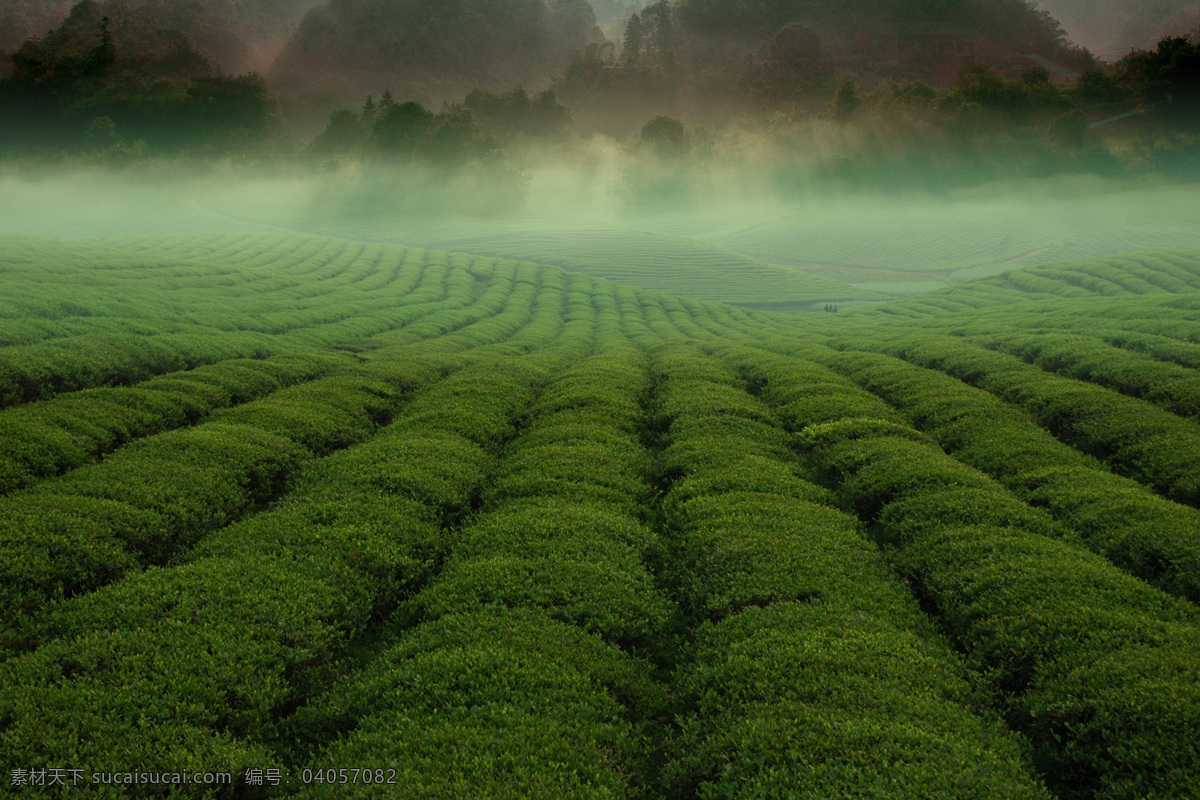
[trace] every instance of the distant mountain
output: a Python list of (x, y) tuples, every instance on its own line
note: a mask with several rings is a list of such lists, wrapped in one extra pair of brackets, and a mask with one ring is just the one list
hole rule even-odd
[(675, 0), (674, 11), (685, 30), (693, 35), (750, 42), (761, 42), (773, 36), (786, 24), (804, 23), (831, 40), (846, 40), (865, 35), (925, 35), (988, 36), (1004, 46), (1027, 51), (1052, 52), (1064, 42), (1063, 32), (1054, 17), (1029, 0), (761, 0), (751, 3), (740, 0)]
[(0, 50), (11, 52), (16, 50), (23, 42), (35, 36), (41, 36), (51, 29), (61, 24), (68, 14), (73, 3), (69, 0), (0, 0)]
[(1195, 41), (1200, 35), (1200, 5), (1181, 11), (1165, 20), (1151, 40), (1146, 43), (1146, 47), (1152, 47), (1160, 40), (1167, 37), (1190, 37)]
[(1095, 66), (1093, 58), (1072, 43), (1056, 19), (1027, 0), (657, 0), (640, 7), (621, 34), (622, 49), (613, 63), (605, 62), (601, 51), (595, 58), (571, 65), (555, 88), (581, 121), (619, 131), (616, 119), (628, 123), (666, 109), (703, 123), (740, 110), (803, 103), (815, 112), (828, 103), (842, 76), (851, 76), (863, 86), (918, 81), (935, 86), (949, 86), (967, 66), (979, 61), (1012, 79), (1038, 64), (1064, 79)]
[(1039, 5), (1058, 18), (1072, 37), (1107, 61), (1116, 61), (1131, 49), (1153, 47), (1168, 20), (1180, 12), (1197, 6), (1197, 0), (1039, 0)]
[[(293, 31), (294, 25), (320, 0), (131, 0), (124, 5), (141, 12), (141, 16), (163, 27), (179, 29), (188, 34), (202, 51), (227, 71), (236, 73), (266, 68), (275, 57)], [(14, 51), (28, 39), (43, 36), (64, 22), (76, 0), (0, 0), (0, 50)]]
[(278, 95), (318, 106), (337, 106), (389, 88), (398, 100), (410, 99), (435, 106), (448, 99), (459, 99), (472, 88), (499, 89), (543, 84), (565, 65), (570, 51), (603, 40), (591, 4), (577, 0), (333, 0), (308, 12), (296, 33), (267, 75)]

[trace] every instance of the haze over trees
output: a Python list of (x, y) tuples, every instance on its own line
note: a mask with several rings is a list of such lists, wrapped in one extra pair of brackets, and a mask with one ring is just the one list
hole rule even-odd
[[(275, 57), (292, 32), (292, 26), (319, 0), (127, 0), (125, 4), (161, 27), (178, 29), (189, 35), (201, 50), (224, 70), (233, 73), (264, 69)], [(14, 52), (26, 39), (42, 36), (63, 23), (75, 0), (0, 0), (0, 51)]]
[(255, 76), (232, 77), (225, 74), (181, 31), (161, 27), (140, 11), (118, 2), (98, 3), (86, 0), (75, 6), (63, 24), (40, 39), (30, 39), (12, 55), (13, 72), (0, 83), (0, 112), (7, 118), (0, 139), (8, 147), (96, 148), (119, 151), (139, 141), (158, 151), (186, 150), (215, 152), (242, 151), (263, 146), (283, 132), (278, 105), (262, 80)]
[[(265, 78), (237, 74), (227, 64), (246, 62), (254, 31), (299, 15), (305, 3), (155, 0), (136, 5), (88, 0), (45, 37), (31, 37), (0, 62), (0, 101), (16, 122), (0, 135), (8, 151), (90, 153), (118, 159), (178, 152), (234, 153), (306, 151), (331, 163), (390, 153), (462, 166), (486, 157), (524, 171), (521, 137), (612, 135), (630, 146), (620, 152), (616, 191), (641, 196), (643, 182), (680, 199), (698, 188), (713, 163), (740, 157), (737, 137), (752, 132), (777, 186), (801, 186), (813, 179), (890, 183), (985, 180), (1000, 173), (1187, 171), (1196, 166), (1192, 95), (1195, 91), (1194, 44), (1180, 37), (1106, 65), (1072, 42), (1054, 18), (1026, 0), (771, 2), (672, 0), (604, 6), (605, 19), (621, 22), (614, 39), (605, 40), (590, 4), (563, 0), (520, 0), (510, 7), (479, 0), (338, 0), (312, 8)], [(660, 116), (674, 119), (708, 144), (662, 166), (648, 163), (637, 132)], [(399, 146), (379, 128), (385, 89), (393, 109), (421, 109), (430, 122)]]
[(1184, 34), (1183, 30), (1173, 29), (1172, 21), (1182, 16), (1181, 12), (1197, 9), (1200, 5), (1196, 0), (1039, 0), (1038, 5), (1060, 20), (1073, 39), (1092, 49), (1108, 61), (1115, 61), (1133, 49), (1152, 48), (1163, 36)]
[(603, 40), (590, 5), (572, 0), (517, 0), (501, 3), (484, 0), (453, 0), (435, 3), (424, 0), (333, 0), (310, 11), (267, 76), (282, 99), (325, 112), (349, 98), (376, 94), (389, 87), (395, 95), (430, 105), (457, 99), (476, 88), (498, 91), (545, 82), (566, 63), (569, 52)]

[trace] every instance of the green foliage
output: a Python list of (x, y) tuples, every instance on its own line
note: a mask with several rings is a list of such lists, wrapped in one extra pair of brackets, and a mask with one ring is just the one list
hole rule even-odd
[[(932, 434), (955, 458), (997, 478), (1026, 501), (1049, 511), (1090, 548), (1133, 574), (1188, 599), (1200, 598), (1200, 550), (1190, 533), (1200, 521), (1195, 511), (1164, 500), (1131, 481), (1110, 474), (1097, 462), (1060, 443), (1025, 414), (982, 391), (967, 386), (944, 375), (887, 358), (857, 353), (826, 356), (826, 361), (904, 411), (917, 427)], [(897, 530), (911, 526), (909, 507), (938, 507), (929, 520), (957, 520), (964, 525), (1004, 524), (1046, 534), (1055, 530), (1022, 504), (1006, 498), (997, 512), (967, 501), (978, 493), (964, 492), (953, 495), (940, 493), (897, 504), (906, 520)], [(1173, 375), (1171, 367), (1146, 360), (1146, 368), (1153, 374), (1156, 366)], [(1037, 338), (1048, 350), (1057, 343), (1054, 336), (1044, 335)], [(1122, 353), (1117, 352), (1112, 360), (1120, 366)], [(1073, 351), (1059, 350), (1073, 360)]]
[(335, 225), (315, 220), (316, 229), (339, 235), (403, 242), (424, 247), (469, 252), (547, 264), (652, 291), (668, 292), (710, 301), (748, 303), (786, 302), (805, 303), (824, 298), (865, 298), (877, 296), (872, 291), (857, 289), (843, 282), (780, 267), (695, 238), (649, 232), (642, 225), (588, 224), (563, 223), (552, 226), (516, 221), (477, 220), (470, 223), (399, 223), (391, 216), (381, 219), (367, 206), (358, 219)]
[[(501, 798), (618, 798), (631, 793), (631, 779), (624, 766), (637, 758), (642, 742), (618, 698), (652, 694), (642, 667), (617, 648), (586, 632), (551, 619), (540, 611), (491, 607), (468, 614), (446, 617), (418, 628), (375, 662), (354, 684), (337, 687), (329, 698), (303, 714), (305, 728), (354, 729), (313, 763), (314, 770), (328, 763), (394, 764), (397, 779), (413, 797), (435, 798), (481, 794)], [(309, 787), (301, 797), (372, 795), (370, 786)]]
[(679, 120), (665, 116), (657, 116), (645, 123), (640, 131), (640, 139), (643, 144), (654, 149), (658, 153), (665, 156), (680, 154), (686, 149), (686, 132), (684, 126)]
[(858, 109), (861, 103), (857, 86), (852, 80), (842, 77), (830, 106), (830, 111), (836, 119), (844, 119), (854, 114)]
[(1200, 130), (1200, 117), (1196, 111), (1200, 95), (1200, 46), (1183, 37), (1167, 37), (1158, 42), (1157, 49), (1150, 51), (1142, 50), (1134, 51), (1119, 61), (1115, 68), (1115, 79), (1120, 86), (1135, 95), (1143, 105), (1152, 109), (1168, 124), (1193, 132)]
[[(1033, 737), (1039, 764), (1054, 791), (1069, 796), (1121, 797), (1134, 784), (1170, 793), (1181, 777), (1173, 765), (1196, 763), (1178, 739), (1162, 737), (1162, 716), (1147, 719), (1132, 711), (1139, 688), (1125, 685), (1111, 673), (1089, 684), (1073, 683), (1083, 694), (1073, 696), (1085, 720), (1099, 707), (1124, 709), (1122, 716), (1088, 729), (1107, 737), (1077, 748), (1075, 738), (1065, 739), (1042, 697), (1063, 697), (1066, 674), (1104, 654), (1121, 652), (1140, 659), (1153, 674), (1171, 675), (1180, 688), (1193, 681), (1176, 669), (1175, 643), (1196, 637), (1194, 609), (1115, 570), (1106, 561), (1064, 543), (1007, 526), (1004, 496), (984, 480), (929, 447), (889, 437), (842, 442), (826, 437), (815, 452), (820, 461), (845, 476), (841, 487), (850, 503), (873, 510), (883, 504), (879, 532), (898, 546), (894, 562), (942, 617), (944, 627), (968, 655), (972, 664), (1004, 692), (1009, 722)], [(960, 527), (964, 515), (936, 516), (938, 504), (914, 499), (935, 497), (949, 491), (947, 500), (963, 507), (978, 506), (972, 517), (988, 519), (991, 527)], [(1194, 725), (1186, 705), (1164, 710), (1179, 731)], [(896, 457), (907, 450), (905, 461), (918, 466), (905, 474)], [(881, 481), (887, 464), (904, 476)], [(905, 524), (913, 517), (924, 524)], [(1046, 726), (1038, 717), (1049, 713)], [(1139, 743), (1154, 741), (1152, 750)]]
[(1027, 772), (1017, 743), (997, 735), (997, 726), (974, 717), (958, 705), (968, 694), (967, 685), (953, 676), (953, 664), (939, 649), (874, 618), (840, 613), (821, 604), (778, 603), (764, 608), (753, 608), (702, 631), (695, 664), (680, 676), (682, 688), (694, 701), (694, 711), (683, 723), (674, 745), (681, 756), (666, 768), (675, 790), (713, 798), (748, 793), (783, 797), (795, 790), (801, 773), (805, 791), (826, 796), (867, 797), (895, 793), (926, 797), (958, 797), (971, 786), (1016, 797), (1043, 798), (1051, 796)]
[(418, 603), (424, 615), (433, 618), (490, 605), (514, 608), (543, 608), (553, 618), (576, 625), (626, 647), (648, 646), (664, 625), (670, 609), (659, 595), (642, 561), (642, 554), (656, 546), (654, 534), (624, 516), (597, 505), (553, 499), (553, 491), (548, 498), (507, 503), (502, 510), (483, 516), (456, 541), (455, 552), (436, 584), (421, 594)]
[(114, 2), (98, 3), (86, 0), (73, 7), (63, 24), (40, 39), (28, 39), (13, 55), (13, 73), (0, 82), (0, 109), (16, 123), (5, 127), (0, 146), (25, 150), (54, 146), (110, 155), (129, 154), (125, 143), (142, 139), (151, 149), (205, 151), (218, 154), (253, 152), (273, 143), (283, 132), (279, 106), (261, 78), (255, 75), (227, 77), (178, 29), (160, 26), (152, 14)]
[[(0, 472), (11, 491), (0, 502), (0, 600), (11, 612), (0, 632), (0, 761), (105, 771), (114, 757), (161, 769), (311, 769), (343, 764), (389, 768), (413, 796), (583, 797), (880, 796), (1071, 798), (1188, 797), (1200, 774), (1196, 509), (1169, 500), (1149, 484), (1186, 487), (1196, 311), (1194, 258), (1166, 253), (1055, 267), (957, 288), (951, 299), (890, 304), (880, 311), (788, 317), (651, 293), (534, 263), (274, 233), (51, 244), (21, 239), (5, 250), (0, 337), (11, 401), (0, 414)], [(393, 788), (327, 783), (288, 787), (288, 796), (376, 796)], [(1018, 283), (1033, 278), (1032, 296), (1056, 295), (1022, 305)], [(228, 795), (283, 796), (238, 784)]]
[[(27, 708), (63, 707), (103, 686), (118, 686), (47, 725), (35, 713), (18, 715), (2, 741), (6, 753), (31, 758), (39, 746), (75, 731), (108, 730), (95, 749), (75, 752), (81, 763), (99, 763), (105, 752), (127, 752), (141, 746), (167, 768), (209, 758), (222, 768), (244, 771), (254, 757), (280, 762), (257, 745), (230, 743), (230, 739), (270, 740), (278, 736), (278, 710), (298, 703), (321, 687), (352, 638), (395, 606), (405, 588), (420, 584), (444, 554), (446, 539), (434, 522), (463, 514), (486, 473), (487, 455), (480, 446), (426, 420), (422, 410), (466, 389), (481, 407), (496, 407), (507, 395), (516, 414), (521, 382), (537, 381), (539, 370), (470, 369), (440, 382), (372, 441), (311, 465), (280, 507), (213, 535), (176, 567), (137, 574), (97, 592), (62, 604), (36, 632), (52, 642), (12, 664), (12, 697)], [(389, 411), (395, 400), (384, 382), (357, 387), (340, 377), (301, 387), (283, 405), (290, 411), (323, 399), (339, 411)], [(154, 736), (139, 735), (139, 705), (159, 718)], [(162, 669), (196, 647), (207, 657), (188, 661), (188, 669)], [(384, 466), (399, 458), (408, 470), (399, 476)], [(122, 655), (136, 653), (137, 668), (122, 667)], [(180, 457), (196, 459), (203, 452), (198, 443)], [(38, 678), (65, 674), (70, 678), (50, 684)], [(261, 423), (279, 425), (280, 418), (267, 416)], [(331, 423), (323, 418), (316, 427), (323, 433)], [(300, 418), (291, 417), (283, 423), (290, 430)], [(440, 368), (454, 371), (452, 360)]]
[[(81, 736), (91, 744), (69, 750), (82, 768), (103, 769), (104, 758), (140, 752), (161, 769), (199, 769), (207, 757), (209, 767), (242, 771), (259, 759), (278, 764), (278, 757), (244, 739), (273, 736), (275, 709), (311, 691), (340, 644), (395, 599), (398, 587), (422, 574), (419, 543), (434, 540), (427, 523), (412, 520), (412, 508), (384, 500), (371, 503), (311, 505), (267, 515), (222, 533), (186, 566), (141, 573), (58, 609), (46, 629), (58, 640), (5, 665), (5, 705), (40, 708), (43, 714), (14, 713), (2, 741), (6, 755), (39, 761), (39, 752), (60, 752), (68, 737)], [(149, 715), (157, 720), (152, 732), (139, 723)], [(398, 546), (396, 535), (402, 530), (407, 546)]]
[[(688, 476), (675, 483), (664, 505), (678, 561), (680, 594), (698, 625), (695, 645), (677, 673), (679, 714), (668, 744), (670, 757), (662, 778), (671, 796), (717, 797), (746, 792), (773, 796), (793, 790), (799, 770), (810, 792), (867, 797), (886, 786), (931, 796), (953, 795), (965, 785), (995, 786), (999, 779), (1013, 796), (1042, 797), (1045, 791), (1029, 775), (1016, 742), (1006, 739), (994, 722), (981, 720), (970, 711), (971, 692), (948, 648), (930, 634), (912, 600), (886, 568), (851, 516), (807, 500), (825, 498), (816, 486), (797, 492), (799, 480), (786, 450), (755, 458), (791, 474), (791, 485), (774, 494), (770, 482), (747, 489), (722, 481), (732, 463), (748, 463), (742, 452), (753, 438), (735, 428), (716, 438), (697, 419), (740, 419), (728, 396), (739, 391), (734, 379), (711, 369), (712, 383), (697, 379), (706, 365), (703, 360), (670, 350), (661, 367), (667, 398), (688, 393), (693, 402), (667, 404), (676, 469)], [(889, 753), (885, 766), (875, 758), (880, 747)], [(679, 448), (699, 437), (703, 448)], [(800, 382), (780, 374), (779, 382)]]
[[(1170, 499), (1191, 505), (1200, 504), (1200, 474), (1188, 452), (1200, 445), (1200, 430), (1193, 421), (1185, 421), (1152, 405), (1088, 383), (1057, 377), (1008, 356), (956, 341), (951, 349), (936, 354), (938, 368), (1021, 406), (1057, 437), (1111, 463), (1116, 470), (1151, 486)], [(926, 354), (912, 356), (920, 363), (932, 363)]]
[(476, 89), (467, 94), (463, 103), (480, 125), (502, 135), (522, 134), (532, 136), (560, 136), (564, 134), (570, 117), (570, 110), (558, 103), (553, 90), (540, 91), (533, 100), (522, 87), (507, 92), (497, 93)]
[(233, 359), (141, 382), (135, 387), (82, 390), (42, 402), (14, 407), (0, 414), (0, 431), (4, 431), (0, 451), (12, 477), (0, 485), (0, 490), (8, 491), (77, 467), (134, 439), (196, 422), (217, 409), (263, 397), (289, 383), (316, 378), (335, 363), (324, 359), (283, 358), (261, 360)]
[(952, 88), (951, 96), (956, 100), (963, 103), (974, 103), (984, 107), (1007, 111), (1011, 111), (1026, 101), (1027, 94), (1022, 85), (1008, 81), (993, 69), (981, 62), (975, 62), (962, 70), (958, 75)]

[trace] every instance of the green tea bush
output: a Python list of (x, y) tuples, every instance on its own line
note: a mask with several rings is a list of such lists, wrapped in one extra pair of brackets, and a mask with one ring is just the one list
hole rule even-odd
[(692, 710), (683, 720), (671, 746), (677, 757), (666, 765), (664, 778), (676, 795), (712, 798), (735, 796), (785, 797), (794, 794), (828, 797), (910, 796), (955, 798), (978, 792), (1025, 798), (1051, 797), (1029, 770), (1019, 744), (993, 721), (973, 715), (968, 709), (972, 692), (946, 651), (882, 620), (821, 603), (780, 603), (745, 611), (701, 630), (695, 660), (679, 676), (680, 689)]
[[(243, 770), (257, 757), (266, 765), (281, 763), (263, 744), (280, 736), (281, 709), (295, 707), (330, 681), (352, 641), (394, 609), (405, 593), (424, 583), (443, 557), (449, 542), (438, 521), (464, 515), (487, 475), (496, 443), (477, 443), (422, 421), (422, 409), (464, 389), (482, 405), (508, 399), (516, 415), (520, 392), (542, 376), (538, 370), (500, 370), (468, 367), (431, 386), (390, 426), (368, 442), (312, 464), (279, 507), (215, 534), (169, 569), (146, 571), (59, 605), (37, 627), (43, 646), (10, 662), (12, 708), (21, 708), (0, 741), (1, 751), (27, 764), (66, 755), (66, 737), (82, 730), (95, 744), (89, 749), (72, 751), (77, 763), (98, 764), (106, 751), (132, 752), (139, 747), (166, 768), (210, 756), (223, 768)], [(154, 733), (142, 731), (138, 706), (156, 718)], [(196, 647), (206, 656), (163, 669)], [(61, 711), (51, 723), (42, 720), (39, 713), (53, 706)], [(353, 405), (353, 395), (333, 391), (330, 400)], [(107, 730), (107, 740), (88, 731)], [(68, 714), (71, 697), (80, 707)]]
[[(1175, 648), (1199, 636), (1194, 608), (1119, 571), (1099, 557), (1053, 539), (994, 522), (991, 527), (959, 527), (964, 521), (1005, 519), (1003, 494), (979, 479), (969, 480), (959, 465), (937, 451), (921, 456), (919, 443), (891, 438), (847, 442), (808, 440), (819, 461), (837, 464), (831, 474), (841, 474), (842, 491), (850, 502), (873, 507), (882, 500), (878, 534), (898, 547), (891, 560), (937, 613), (971, 665), (1001, 690), (1008, 721), (1032, 738), (1039, 766), (1054, 791), (1066, 796), (1127, 797), (1130, 785), (1165, 796), (1200, 769), (1190, 751), (1192, 736), (1158, 741), (1155, 755), (1137, 743), (1154, 739), (1169, 716), (1177, 731), (1190, 730), (1191, 711), (1183, 705), (1147, 721), (1133, 715), (1085, 730), (1110, 733), (1102, 742), (1062, 737), (1063, 729), (1032, 722), (1033, 709), (1053, 714), (1034, 697), (1047, 693), (1061, 697), (1066, 690), (1062, 676), (1102, 655), (1132, 650), (1155, 675), (1171, 675), (1181, 689), (1195, 680), (1178, 672)], [(1114, 700), (1126, 691), (1114, 674), (1091, 683), (1089, 695), (1075, 696), (1076, 709), (1132, 709), (1135, 700)], [(889, 495), (880, 498), (875, 477), (907, 450), (909, 462), (923, 464), (911, 481), (888, 481)], [(944, 502), (975, 510), (938, 519), (938, 496), (950, 492)]]
[(428, 619), (494, 604), (511, 608), (541, 608), (554, 618), (600, 634), (604, 638), (625, 647), (648, 647), (665, 623), (671, 609), (658, 592), (643, 562), (644, 554), (657, 548), (657, 537), (625, 515), (607, 510), (604, 506), (542, 498), (522, 503), (507, 502), (501, 509), (479, 519), (456, 539), (454, 552), (437, 581), (420, 595), (416, 603)]
[(1110, 390), (1048, 374), (1009, 356), (956, 340), (925, 337), (907, 346), (893, 348), (893, 352), (906, 360), (940, 370), (1027, 409), (1043, 425), (1063, 441), (1111, 463), (1116, 470), (1149, 485), (1170, 499), (1195, 506), (1200, 500), (1200, 470), (1192, 454), (1200, 447), (1200, 430), (1194, 422), (1183, 420), (1144, 401), (1125, 397)]
[[(1195, 511), (1160, 498), (1135, 482), (1107, 473), (1100, 464), (1063, 444), (1035, 425), (1023, 412), (982, 391), (939, 373), (886, 357), (857, 354), (848, 359), (839, 354), (827, 361), (897, 406), (959, 460), (996, 477), (1028, 503), (1042, 507), (1063, 524), (1058, 529), (1078, 535), (1084, 544), (1120, 567), (1168, 591), (1194, 600), (1200, 597), (1200, 544), (1192, 533), (1200, 523)], [(956, 518), (963, 524), (999, 524), (1046, 532), (1054, 529), (1044, 523), (1031, 527), (1023, 504), (1009, 499), (1007, 511), (983, 514), (966, 505)], [(941, 507), (930, 518), (953, 513), (952, 500), (942, 504), (932, 498), (912, 500), (913, 505), (935, 504)]]
[[(712, 435), (708, 420), (741, 419), (728, 395), (741, 390), (730, 382), (723, 392), (707, 392), (687, 363), (683, 385), (697, 399), (669, 423), (671, 463), (679, 475), (664, 502), (678, 573), (673, 580), (690, 614), (701, 623), (676, 675), (677, 722), (670, 735), (662, 783), (670, 796), (723, 797), (747, 792), (771, 797), (797, 791), (823, 795), (870, 796), (890, 790), (956, 797), (967, 785), (995, 789), (998, 780), (1011, 796), (1046, 797), (1026, 765), (1019, 745), (994, 722), (975, 716), (969, 708), (976, 700), (953, 655), (932, 633), (912, 598), (891, 574), (852, 516), (808, 500), (829, 497), (819, 486), (805, 490), (787, 451), (769, 447), (763, 455), (743, 456), (744, 441), (736, 435)], [(739, 480), (735, 465), (742, 465), (774, 480)], [(671, 396), (673, 364), (661, 368), (665, 394)], [(876, 760), (881, 749), (889, 753), (886, 762)]]
[(1188, 417), (1200, 416), (1200, 380), (1192, 370), (1161, 362), (1137, 353), (1120, 350), (1095, 339), (1081, 335), (1067, 336), (1042, 333), (1036, 336), (1012, 335), (982, 337), (978, 342), (992, 349), (1018, 356), (1048, 371), (1067, 377), (1098, 384), (1131, 396), (1147, 400), (1170, 412)]
[(0, 354), (0, 407), (42, 399), (64, 392), (102, 385), (126, 385), (158, 375), (234, 358), (261, 358), (271, 354), (270, 342), (259, 336), (238, 333), (224, 334), (209, 330), (204, 334), (165, 334), (149, 337), (126, 335), (105, 335), (72, 337), (31, 345), (5, 348)]
[[(297, 726), (310, 731), (348, 732), (311, 762), (314, 770), (332, 764), (386, 765), (407, 796), (423, 798), (482, 796), (501, 798), (620, 798), (638, 791), (629, 767), (640, 758), (644, 742), (638, 728), (628, 720), (624, 702), (655, 695), (646, 667), (595, 635), (552, 619), (539, 609), (510, 609), (492, 605), (471, 613), (450, 615), (414, 629), (351, 683), (341, 684), (297, 718)], [(306, 786), (299, 797), (378, 796), (394, 788), (362, 785)]]

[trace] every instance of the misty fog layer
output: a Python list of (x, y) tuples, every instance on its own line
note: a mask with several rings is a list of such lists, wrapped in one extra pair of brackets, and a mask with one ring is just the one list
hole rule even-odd
[(1200, 199), (1189, 186), (1086, 178), (1000, 182), (948, 192), (872, 191), (829, 188), (784, 196), (761, 193), (770, 175), (749, 176), (739, 170), (709, 175), (710, 192), (699, 196), (632, 203), (615, 190), (622, 180), (620, 151), (596, 144), (587, 170), (565, 164), (532, 170), (520, 211), (465, 213), (482, 190), (479, 176), (455, 184), (418, 169), (385, 173), (349, 170), (334, 174), (248, 177), (232, 169), (167, 180), (154, 170), (129, 170), (119, 176), (104, 170), (8, 175), (0, 180), (0, 234), (79, 238), (175, 233), (283, 231), (472, 253), (552, 264), (650, 289), (694, 295), (701, 299), (803, 310), (821, 301), (872, 302), (921, 292), (1017, 268), (1152, 248), (1200, 246)]
[[(0, 130), (5, 213), (0, 229), (31, 235), (84, 237), (157, 233), (273, 230), (465, 252), (550, 264), (646, 288), (722, 301), (800, 310), (820, 300), (873, 303), (1019, 267), (1149, 248), (1195, 246), (1196, 203), (1182, 181), (1200, 175), (1200, 44), (1178, 37), (1106, 66), (1070, 40), (1052, 16), (1025, 0), (776, 2), (746, 4), (731, 0), (662, 0), (649, 4), (547, 0), (432, 2), (428, 0), (224, 0), (191, 6), (176, 0), (135, 3), (82, 0), (56, 29), (20, 44), (0, 82), (0, 111), (15, 122)], [(299, 26), (266, 76), (232, 74), (230, 65), (249, 56), (234, 45), (295, 21)], [(1141, 21), (1177, 8), (1141, 6)], [(240, 25), (227, 50), (212, 44)], [(1114, 5), (1110, 21), (1133, 12)]]

